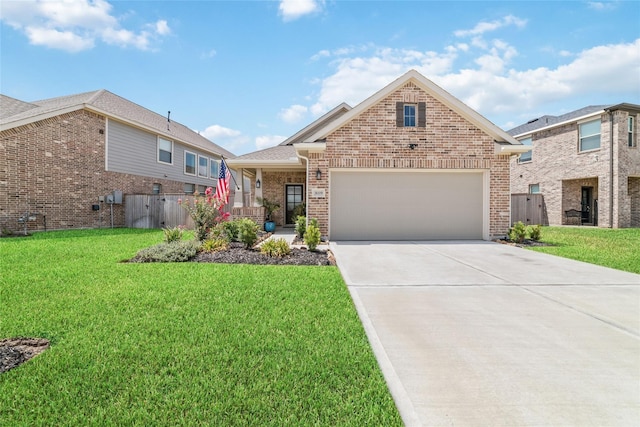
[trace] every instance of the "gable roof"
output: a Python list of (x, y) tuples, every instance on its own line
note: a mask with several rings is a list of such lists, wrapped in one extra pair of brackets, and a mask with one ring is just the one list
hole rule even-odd
[(270, 166), (274, 167), (288, 165), (298, 165), (302, 166), (302, 161), (298, 158), (294, 145), (299, 143), (309, 136), (336, 119), (348, 112), (351, 108), (348, 104), (342, 103), (293, 135), (281, 143), (277, 146), (245, 154), (237, 157), (228, 162), (230, 165), (252, 167)]
[(2, 95), (1, 102), (0, 131), (20, 126), (62, 114), (82, 109), (86, 109), (105, 116), (158, 134), (171, 139), (177, 140), (193, 147), (227, 157), (236, 157), (233, 153), (225, 149), (178, 122), (171, 121), (167, 130), (167, 118), (106, 90), (102, 89), (94, 91), (36, 101), (29, 103), (21, 101)]
[(348, 112), (304, 140), (305, 143), (312, 143), (323, 140), (330, 134), (352, 120), (359, 115), (383, 99), (409, 82), (413, 83), (421, 89), (426, 92), (492, 137), (498, 143), (505, 143), (509, 144), (520, 145), (518, 141), (478, 113), (415, 70), (411, 70), (406, 73), (394, 81), (359, 104)]
[(598, 112), (603, 113), (608, 106), (606, 105), (591, 105), (559, 116), (545, 115), (531, 120), (508, 131), (509, 134), (515, 136), (530, 133), (536, 130), (548, 127), (552, 127), (561, 123), (564, 123), (584, 117), (596, 114)]

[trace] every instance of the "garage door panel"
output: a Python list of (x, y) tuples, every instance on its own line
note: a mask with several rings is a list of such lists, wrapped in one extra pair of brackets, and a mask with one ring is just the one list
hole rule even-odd
[(340, 171), (331, 173), (330, 210), (330, 237), (334, 240), (396, 240), (481, 239), (483, 227), (483, 173), (420, 172), (348, 172)]

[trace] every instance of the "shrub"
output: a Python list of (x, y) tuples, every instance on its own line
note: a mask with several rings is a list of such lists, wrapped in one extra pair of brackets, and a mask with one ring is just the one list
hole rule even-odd
[(169, 243), (181, 240), (183, 235), (183, 229), (180, 227), (175, 227), (171, 228), (163, 228), (164, 237), (164, 241), (165, 243)]
[(208, 253), (216, 252), (228, 249), (229, 243), (227, 239), (223, 237), (213, 238), (205, 240), (201, 245), (200, 250), (204, 252), (210, 252)]
[(303, 202), (299, 204), (293, 209), (293, 216), (297, 218), (297, 217), (301, 216), (306, 217), (306, 204)]
[(509, 239), (514, 242), (518, 243), (522, 243), (525, 239), (527, 230), (525, 225), (521, 221), (517, 221), (509, 231)]
[(304, 241), (307, 246), (309, 250), (314, 251), (319, 243), (321, 238), (319, 227), (316, 225), (318, 224), (316, 219), (311, 219), (309, 224), (306, 228), (304, 236)]
[(196, 195), (193, 205), (187, 200), (183, 203), (181, 199), (178, 200), (178, 203), (187, 210), (190, 216), (194, 220), (196, 238), (202, 242), (206, 239), (210, 231), (219, 223), (228, 219), (229, 214), (222, 211), (225, 203), (215, 197), (212, 187), (208, 187), (205, 192), (205, 196), (203, 197)]
[(132, 260), (134, 262), (187, 262), (196, 256), (199, 245), (199, 242), (191, 240), (193, 241), (175, 241), (171, 243), (163, 243), (147, 248), (140, 250)]
[(541, 239), (542, 229), (541, 225), (535, 225), (530, 228), (529, 233), (531, 239), (535, 241), (539, 241)]
[(249, 249), (254, 245), (257, 240), (259, 227), (256, 222), (248, 218), (242, 218), (238, 220), (238, 240), (243, 243), (244, 243), (246, 248)]
[(295, 228), (296, 233), (298, 237), (302, 239), (304, 235), (306, 227), (306, 217), (304, 216), (297, 216)]
[(282, 257), (291, 254), (291, 249), (287, 241), (283, 238), (279, 238), (277, 239), (270, 239), (262, 243), (260, 247), (260, 252), (268, 256), (273, 257)]
[(229, 241), (238, 241), (238, 236), (239, 222), (238, 224), (239, 219), (238, 218), (231, 221), (227, 221), (220, 224)]

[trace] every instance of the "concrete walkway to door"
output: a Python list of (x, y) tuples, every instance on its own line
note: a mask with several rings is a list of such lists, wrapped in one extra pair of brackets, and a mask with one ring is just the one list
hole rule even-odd
[(638, 425), (640, 421), (640, 276), (492, 242), (332, 242), (331, 247), (403, 420), (407, 426), (467, 426), (490, 425), (495, 426), (554, 425), (607, 426)]

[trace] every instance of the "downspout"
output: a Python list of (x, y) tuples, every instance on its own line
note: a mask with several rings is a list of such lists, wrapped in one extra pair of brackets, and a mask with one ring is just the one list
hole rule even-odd
[(614, 137), (613, 132), (614, 128), (613, 123), (613, 111), (609, 109), (606, 110), (609, 116), (610, 128), (610, 150), (609, 187), (609, 228), (613, 228), (613, 216), (614, 208), (613, 210), (614, 196), (614, 181), (613, 183), (614, 175)]
[[(308, 198), (309, 190), (309, 159), (298, 152), (296, 154), (301, 158), (305, 160), (306, 164), (306, 170), (305, 181), (306, 179), (305, 185), (306, 189), (305, 189), (307, 197), (306, 196), (305, 202), (307, 209), (309, 206), (309, 196)], [(309, 224), (309, 217), (308, 212), (306, 216), (305, 214), (306, 220), (306, 226), (310, 225)]]

